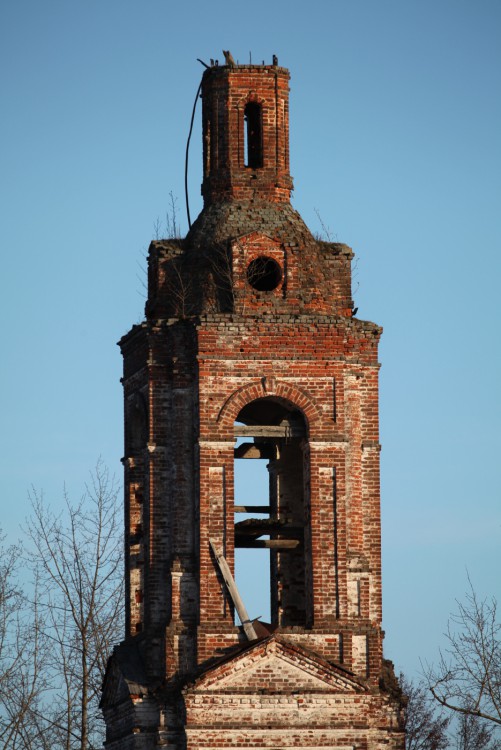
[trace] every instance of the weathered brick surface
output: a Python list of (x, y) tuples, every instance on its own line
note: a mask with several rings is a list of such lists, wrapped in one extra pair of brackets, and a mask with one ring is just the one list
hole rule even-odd
[[(289, 70), (275, 66), (241, 66), (231, 69), (225, 66), (208, 70), (204, 73), (202, 86), (204, 145), (204, 177), (202, 192), (206, 206), (226, 200), (252, 200), (257, 195), (266, 200), (289, 201), (292, 184), (289, 169), (289, 115), (288, 108)], [(262, 167), (258, 169), (246, 168), (245, 143), (245, 106), (250, 102), (257, 103), (262, 109)]]
[[(403, 748), (401, 701), (384, 685), (382, 643), (378, 399), (378, 326), (352, 317), (350, 247), (316, 241), (289, 203), (288, 106), (288, 71), (277, 66), (212, 67), (203, 78), (204, 208), (185, 240), (155, 241), (150, 248), (146, 321), (129, 332), (120, 343), (124, 357), (126, 586), (126, 640), (110, 661), (103, 699), (110, 748), (324, 748), (376, 750)], [(209, 538), (217, 544), (233, 570), (236, 547), (249, 539), (235, 512), (234, 473), (239, 456), (267, 456), (270, 479), (268, 527), (275, 547), (270, 551), (272, 632), (249, 645), (241, 627), (235, 625), (233, 605), (211, 551)], [(260, 106), (259, 168), (246, 166), (244, 114), (249, 101)], [(235, 422), (246, 425), (253, 441), (235, 454)], [(263, 258), (269, 275), (254, 275)]]
[(207, 672), (183, 691), (186, 713), (187, 747), (256, 747), (395, 748), (403, 748), (398, 718), (388, 697), (369, 690), (364, 682), (284, 640), (272, 637)]

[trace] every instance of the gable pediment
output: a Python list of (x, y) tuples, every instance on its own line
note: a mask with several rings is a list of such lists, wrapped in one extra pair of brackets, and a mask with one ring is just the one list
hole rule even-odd
[(211, 668), (198, 679), (190, 690), (208, 692), (247, 691), (292, 692), (325, 692), (348, 693), (365, 692), (366, 688), (347, 672), (341, 668), (331, 664), (298, 646), (278, 637), (273, 636), (256, 644), (223, 663)]
[(245, 246), (252, 245), (259, 245), (280, 247), (280, 243), (268, 235), (256, 230), (239, 236), (235, 240), (240, 244)]

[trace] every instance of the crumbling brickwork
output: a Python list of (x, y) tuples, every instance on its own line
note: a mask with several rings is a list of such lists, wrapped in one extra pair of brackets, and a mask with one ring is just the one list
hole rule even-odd
[[(382, 329), (352, 316), (350, 247), (315, 240), (291, 204), (288, 143), (288, 71), (277, 66), (210, 67), (203, 76), (204, 209), (184, 240), (155, 241), (150, 248), (146, 319), (120, 340), (124, 358), (126, 578), (126, 639), (110, 659), (102, 703), (107, 725), (107, 746), (113, 750), (156, 748), (335, 748), (339, 750), (403, 750), (402, 703), (387, 686), (388, 663), (383, 670), (381, 588), (378, 398), (378, 344)], [(232, 571), (237, 547), (269, 548), (271, 623), (257, 626), (251, 638), (235, 620), (235, 595), (214, 555), (218, 548)], [(235, 460), (267, 459), (270, 496), (253, 510), (260, 517), (240, 519), (243, 510), (234, 491)]]

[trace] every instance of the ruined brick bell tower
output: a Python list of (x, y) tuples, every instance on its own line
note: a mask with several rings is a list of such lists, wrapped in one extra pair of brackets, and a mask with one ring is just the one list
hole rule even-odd
[[(402, 707), (390, 664), (383, 661), (382, 641), (377, 350), (381, 328), (353, 317), (349, 246), (316, 240), (290, 204), (288, 70), (275, 65), (212, 66), (203, 74), (203, 210), (185, 238), (154, 241), (149, 250), (147, 318), (120, 340), (124, 361), (125, 445), (126, 637), (110, 658), (102, 698), (109, 750), (249, 748), (272, 749), (403, 750)], [(269, 549), (271, 623), (250, 622), (233, 579), (235, 548)], [(267, 462), (270, 490), (252, 506), (241, 504), (234, 491), (235, 462)]]

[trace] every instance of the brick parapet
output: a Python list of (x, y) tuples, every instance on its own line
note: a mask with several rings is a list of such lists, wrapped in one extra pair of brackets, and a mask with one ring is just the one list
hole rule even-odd
[[(315, 240), (289, 203), (279, 208), (268, 203), (260, 207), (253, 202), (247, 206), (231, 204), (226, 212), (219, 204), (202, 212), (183, 243), (171, 246), (170, 241), (158, 241), (150, 244), (148, 282), (149, 295), (146, 310), (148, 319), (224, 313), (233, 313), (250, 317), (254, 314), (352, 316), (351, 265), (353, 253), (349, 247), (340, 243), (328, 243)], [(261, 256), (273, 259), (278, 265), (279, 279), (273, 288), (261, 291), (249, 283), (249, 269), (253, 260)], [(255, 230), (258, 215), (260, 230)]]

